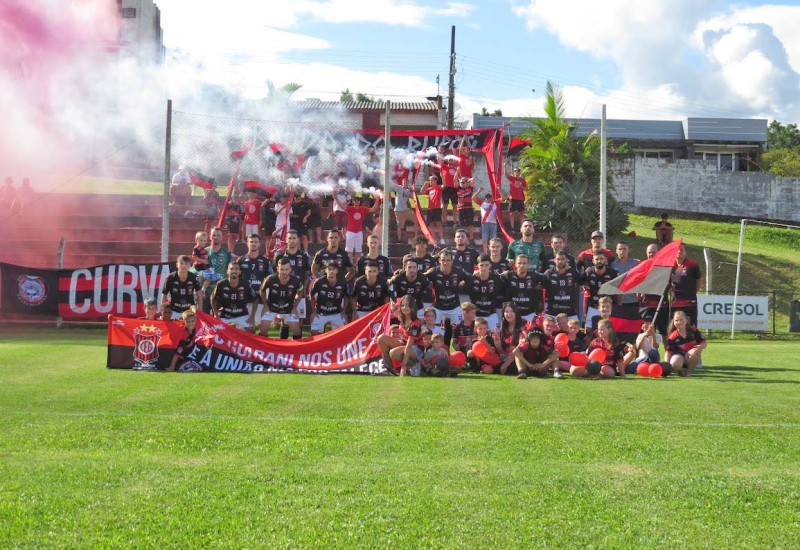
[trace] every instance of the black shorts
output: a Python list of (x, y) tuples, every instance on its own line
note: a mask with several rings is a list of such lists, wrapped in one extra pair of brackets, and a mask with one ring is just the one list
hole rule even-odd
[(436, 209), (428, 209), (427, 212), (426, 219), (427, 223), (441, 222), (442, 216), (442, 208)]
[(524, 200), (516, 199), (511, 199), (509, 211), (512, 212), (525, 212), (525, 207)]
[(291, 227), (293, 229), (297, 232), (298, 236), (308, 236), (309, 227), (306, 223), (298, 222), (299, 223), (292, 224)]
[(470, 208), (471, 209), (462, 209), (458, 210), (459, 225), (464, 228), (472, 226), (474, 219), (474, 210)]
[(457, 188), (453, 187), (444, 187), (442, 194), (442, 206), (446, 207), (448, 203), (454, 208), (457, 204)]
[(229, 232), (234, 234), (238, 234), (241, 232), (241, 228), (240, 221), (239, 219), (234, 218), (228, 220), (228, 228)]

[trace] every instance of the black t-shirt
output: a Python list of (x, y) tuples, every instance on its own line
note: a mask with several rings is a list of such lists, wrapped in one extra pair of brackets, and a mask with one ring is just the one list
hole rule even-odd
[(367, 282), (366, 276), (361, 276), (354, 280), (351, 296), (356, 300), (356, 310), (363, 312), (373, 311), (385, 303), (389, 297), (389, 291), (387, 283), (382, 278), (378, 277), (375, 284), (371, 285)]
[(342, 300), (348, 295), (347, 284), (342, 278), (338, 278), (336, 282), (332, 284), (329, 283), (327, 277), (321, 277), (313, 283), (310, 294), (315, 298), (316, 304), (316, 313), (320, 315), (329, 315), (342, 313), (343, 309)]
[(252, 259), (248, 254), (240, 257), (237, 262), (240, 267), (242, 272), (241, 279), (248, 282), (255, 292), (258, 292), (264, 280), (271, 272), (271, 267), (268, 259), (264, 255), (259, 255)]
[(475, 249), (468, 246), (462, 251), (455, 249), (452, 250), (453, 254), (453, 270), (460, 269), (469, 274), (473, 273), (480, 253)]
[(515, 303), (519, 311), (520, 315), (528, 315), (532, 313), (537, 313), (542, 311), (542, 295), (540, 289), (543, 276), (537, 272), (533, 271), (528, 271), (524, 277), (520, 277), (516, 272), (510, 271), (502, 276), (505, 287), (505, 295), (507, 299)]
[(281, 283), (280, 278), (278, 274), (271, 274), (264, 282), (261, 288), (261, 293), (265, 296), (266, 304), (271, 312), (282, 314), (290, 314), (294, 305), (296, 295), (302, 288), (302, 280), (294, 275), (290, 275), (286, 283)]
[(247, 305), (256, 300), (256, 294), (249, 285), (240, 278), (238, 286), (234, 287), (231, 286), (229, 279), (224, 279), (217, 284), (212, 296), (212, 303), (216, 302), (218, 308), (217, 312), (220, 318), (232, 318), (242, 316), (248, 314)]
[(574, 316), (578, 315), (578, 291), (580, 286), (581, 276), (574, 268), (570, 267), (562, 275), (553, 267), (545, 273), (545, 277), (543, 284), (546, 292), (547, 312), (551, 315), (557, 315), (561, 313), (565, 313), (569, 316)]
[(273, 261), (274, 270), (277, 272), (278, 260), (282, 258), (286, 258), (289, 260), (292, 270), (293, 275), (297, 277), (303, 282), (307, 280), (311, 265), (311, 262), (308, 254), (300, 249), (293, 253), (289, 252), (287, 248), (275, 254)]
[(339, 248), (332, 254), (327, 247), (316, 253), (312, 263), (322, 270), (324, 263), (322, 262), (333, 261), (339, 266), (339, 277), (345, 277), (345, 268), (352, 267), (352, 263), (347, 253), (343, 249)]
[(610, 267), (606, 267), (603, 274), (598, 274), (593, 266), (585, 269), (581, 280), (584, 290), (584, 297), (588, 307), (597, 308), (600, 295), (599, 290), (602, 285), (618, 276), (618, 272)]
[(469, 279), (469, 293), (471, 302), (477, 307), (477, 317), (486, 317), (496, 312), (496, 309), (500, 307), (504, 294), (504, 285), (503, 280), (499, 275), (491, 273), (486, 280), (482, 280), (476, 272)]
[(418, 266), (419, 272), (422, 273), (427, 271), (438, 264), (436, 261), (430, 254), (426, 254), (422, 257), (413, 256), (414, 261), (416, 261)]
[(471, 349), (473, 342), (477, 339), (475, 331), (475, 325), (474, 321), (468, 325), (463, 321), (455, 326), (453, 330), (453, 344), (454, 348), (465, 353)]
[(195, 345), (194, 338), (195, 340), (196, 331), (193, 331), (184, 338), (180, 340), (177, 346), (175, 351), (175, 355), (180, 359), (185, 359), (191, 351)]
[(433, 303), (434, 307), (440, 310), (452, 310), (460, 306), (459, 294), (460, 290), (460, 285), (468, 279), (467, 274), (462, 270), (453, 268), (448, 274), (444, 274), (438, 267), (427, 275), (434, 294), (434, 298)]
[(499, 275), (503, 274), (505, 272), (511, 269), (508, 259), (502, 258), (498, 262), (490, 261), (490, 272)]
[(430, 287), (430, 283), (427, 277), (423, 273), (418, 273), (414, 281), (409, 281), (404, 271), (400, 272), (391, 279), (390, 283), (392, 287), (393, 297), (396, 299), (410, 294), (416, 300), (418, 309), (422, 307), (423, 301), (427, 300)]
[(164, 281), (162, 288), (162, 294), (169, 297), (169, 301), (172, 311), (181, 313), (196, 304), (196, 294), (201, 286), (198, 282), (197, 276), (193, 272), (188, 272), (185, 281), (180, 281), (177, 271), (169, 274)]
[(361, 255), (357, 262), (357, 277), (365, 276), (365, 269), (367, 262), (375, 262), (378, 266), (378, 274), (379, 278), (382, 278), (387, 281), (392, 275), (392, 269), (390, 259), (387, 257), (382, 255), (378, 255), (377, 258), (371, 258), (367, 255)]

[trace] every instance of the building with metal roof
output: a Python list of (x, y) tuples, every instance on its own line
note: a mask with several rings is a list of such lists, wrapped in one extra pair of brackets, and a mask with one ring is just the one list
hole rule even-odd
[[(374, 101), (323, 101), (316, 99), (305, 99), (307, 100), (293, 102), (293, 106), (300, 112), (315, 116), (325, 112), (336, 113), (348, 127), (375, 130), (383, 130), (385, 122), (386, 103), (382, 100)], [(444, 110), (439, 101), (411, 102), (392, 102), (390, 104), (390, 124), (393, 129), (416, 130), (435, 130), (441, 128), (444, 120)]]

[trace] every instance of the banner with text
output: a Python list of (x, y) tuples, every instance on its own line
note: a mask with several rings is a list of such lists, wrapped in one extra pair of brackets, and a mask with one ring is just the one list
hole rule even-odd
[(74, 269), (38, 269), (2, 263), (0, 267), (2, 275), (2, 300), (0, 309), (5, 313), (29, 315), (61, 316), (65, 319), (80, 319), (84, 320), (103, 319), (110, 314), (122, 316), (143, 316), (143, 301), (148, 297), (157, 295), (166, 277), (175, 268), (170, 264), (112, 264)]
[(767, 296), (737, 296), (734, 308), (734, 295), (698, 295), (698, 316), (697, 329), (731, 330), (734, 310), (735, 314), (735, 330), (752, 331), (769, 331), (769, 309)]
[[(178, 370), (186, 372), (228, 372), (251, 373), (284, 372), (345, 373), (380, 374), (386, 372), (376, 338), (389, 329), (390, 309), (388, 303), (375, 311), (334, 331), (300, 340), (283, 340), (258, 336), (227, 325), (221, 320), (200, 312), (193, 342), (183, 350), (184, 360), (178, 364)], [(145, 368), (162, 369), (168, 366), (181, 338), (187, 336), (179, 322), (155, 322), (138, 319), (112, 317), (109, 321), (107, 368)]]

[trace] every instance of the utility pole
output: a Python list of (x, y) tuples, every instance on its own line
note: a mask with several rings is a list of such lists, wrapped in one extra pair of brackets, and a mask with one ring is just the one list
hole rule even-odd
[(606, 116), (606, 105), (602, 105), (601, 126), (600, 165), (600, 176), (599, 189), (600, 193), (599, 200), (599, 229), (605, 236), (607, 221), (607, 139)]
[(449, 83), (448, 108), (447, 119), (447, 129), (453, 129), (454, 121), (454, 109), (455, 87), (454, 79), (455, 77), (456, 70), (455, 37), (455, 28), (454, 24), (451, 28), (451, 43), (450, 60)]

